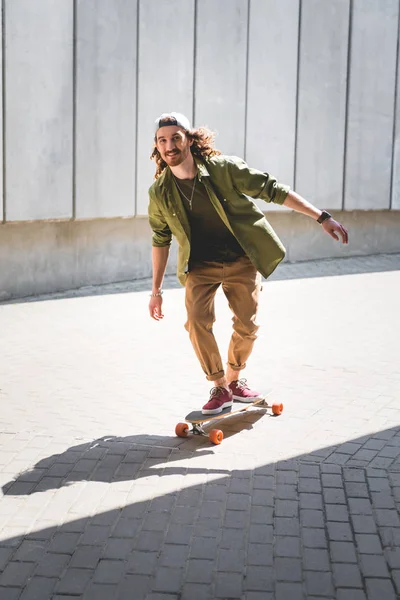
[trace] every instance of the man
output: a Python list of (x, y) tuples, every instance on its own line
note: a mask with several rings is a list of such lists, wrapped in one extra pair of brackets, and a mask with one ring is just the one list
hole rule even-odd
[[(256, 317), (262, 275), (268, 277), (285, 256), (285, 249), (263, 214), (251, 198), (256, 198), (282, 205), (315, 219), (329, 235), (347, 245), (348, 231), (324, 210), (318, 209), (270, 175), (248, 167), (241, 158), (224, 156), (214, 148), (214, 134), (206, 128), (192, 129), (185, 115), (173, 112), (163, 114), (156, 120), (154, 148), (151, 157), (157, 163), (156, 180), (149, 190), (149, 220), (153, 233), (152, 261), (153, 267), (153, 284), (149, 308), (151, 317), (156, 320), (162, 319), (162, 284), (167, 264), (172, 235), (179, 244), (177, 276), (186, 289), (187, 331), (206, 378), (214, 384), (208, 401), (202, 408), (203, 414), (217, 414), (236, 401), (251, 402), (260, 396), (248, 386), (246, 380), (238, 378), (252, 351), (258, 328)], [(228, 352), (227, 368), (225, 373), (212, 327), (215, 320), (214, 297), (220, 285), (223, 290), (233, 313), (233, 332)]]

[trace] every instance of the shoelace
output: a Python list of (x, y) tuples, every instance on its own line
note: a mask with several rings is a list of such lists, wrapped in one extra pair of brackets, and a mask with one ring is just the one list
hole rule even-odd
[(237, 387), (241, 388), (242, 389), (249, 389), (249, 388), (247, 384), (247, 379), (243, 378), (239, 380), (237, 380)]
[(219, 396), (222, 392), (226, 391), (224, 387), (218, 386), (219, 387), (215, 387), (210, 390), (210, 397), (217, 396)]

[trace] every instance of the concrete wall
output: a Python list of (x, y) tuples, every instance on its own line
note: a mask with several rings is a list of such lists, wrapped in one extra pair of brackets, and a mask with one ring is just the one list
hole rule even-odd
[[(392, 225), (397, 222), (400, 207), (399, 74), (399, 0), (141, 0), (3, 0), (2, 59), (0, 130), (3, 142), (0, 146), (0, 219), (0, 293), (4, 298), (95, 283), (150, 276), (149, 231), (143, 218), (147, 211), (147, 189), (152, 181), (155, 165), (148, 160), (152, 145), (154, 119), (163, 111), (183, 111), (196, 125), (207, 125), (217, 131), (217, 145), (224, 153), (242, 156), (254, 167), (271, 172), (318, 206), (342, 212), (343, 221), (380, 232), (368, 246), (370, 252), (400, 251)], [(317, 234), (305, 239), (301, 231), (316, 231), (285, 209), (262, 206), (273, 219), (282, 219), (290, 260), (337, 254), (338, 246), (321, 241)], [(366, 253), (366, 246), (358, 232), (344, 253)], [(391, 224), (387, 237), (382, 231)]]

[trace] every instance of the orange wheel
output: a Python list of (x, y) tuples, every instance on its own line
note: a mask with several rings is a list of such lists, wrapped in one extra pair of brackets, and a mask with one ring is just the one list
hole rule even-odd
[(187, 437), (188, 433), (189, 427), (187, 423), (181, 423), (183, 422), (176, 424), (175, 432), (178, 437)]
[(216, 445), (221, 444), (221, 443), (223, 440), (223, 432), (220, 430), (216, 429), (212, 429), (209, 434), (210, 441), (214, 444)]
[(271, 407), (274, 415), (280, 415), (283, 411), (283, 404), (281, 403), (273, 403)]

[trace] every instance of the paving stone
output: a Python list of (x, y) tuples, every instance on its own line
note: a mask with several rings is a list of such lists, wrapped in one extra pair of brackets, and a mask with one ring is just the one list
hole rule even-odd
[(300, 509), (306, 509), (323, 510), (323, 500), (320, 494), (303, 493), (299, 494), (300, 502)]
[(342, 505), (335, 505), (327, 504), (326, 507), (326, 516), (328, 521), (349, 522), (349, 514), (346, 506)]
[(363, 533), (365, 534), (370, 533), (376, 533), (377, 529), (375, 521), (372, 516), (364, 515), (352, 515), (352, 523), (355, 533)]
[(247, 564), (251, 566), (272, 566), (273, 562), (273, 544), (254, 544), (250, 543), (247, 547)]
[(332, 541), (330, 544), (330, 551), (332, 558), (333, 562), (356, 563), (357, 561), (357, 557), (356, 548), (354, 543), (350, 541), (346, 542), (336, 541)]
[(290, 518), (298, 516), (299, 506), (298, 500), (283, 500), (277, 499), (275, 505), (275, 515), (278, 517), (286, 517)]
[[(256, 524), (258, 525), (250, 525), (248, 536), (249, 542), (254, 543), (272, 543), (273, 539), (273, 527), (270, 525), (262, 525)], [(224, 533), (227, 531), (231, 531), (228, 528)]]
[(134, 551), (129, 558), (126, 565), (126, 572), (141, 575), (150, 575), (154, 572), (157, 562), (158, 556), (158, 552)]
[(36, 576), (32, 577), (22, 593), (21, 600), (44, 600), (52, 597), (52, 593), (58, 581), (57, 579), (53, 578), (48, 578)]
[(387, 564), (383, 555), (360, 554), (360, 563), (362, 572), (365, 577), (377, 577), (390, 578), (389, 572)]
[[(215, 596), (213, 591), (210, 585), (204, 584), (198, 584), (188, 583), (183, 586), (181, 595), (179, 600), (194, 600), (192, 599), (201, 600), (214, 600)], [(145, 600), (153, 600), (151, 595)], [(161, 596), (159, 600), (164, 600), (164, 595)], [(175, 597), (178, 598), (178, 596)]]
[(118, 586), (116, 585), (90, 583), (83, 596), (83, 600), (114, 600), (117, 596), (118, 590)]
[(34, 563), (26, 562), (9, 562), (0, 576), (0, 586), (18, 587), (22, 588), (26, 583), (33, 571), (35, 566)]
[(297, 485), (283, 484), (277, 484), (275, 490), (275, 495), (277, 499), (282, 500), (287, 500), (298, 501)]
[(35, 574), (40, 576), (47, 577), (52, 577), (59, 578), (71, 560), (71, 556), (68, 554), (60, 554), (46, 553), (43, 557), (36, 569)]
[(273, 507), (265, 506), (252, 506), (250, 514), (250, 524), (260, 524), (271, 523), (273, 519)]
[(128, 598), (132, 598), (132, 592), (134, 589), (135, 599), (145, 599), (151, 590), (153, 581), (151, 577), (149, 576), (138, 574), (127, 574), (123, 580), (120, 584), (117, 595), (118, 600), (127, 600)]
[(93, 569), (97, 566), (98, 563), (103, 550), (101, 546), (78, 546), (71, 558), (71, 567)]
[(240, 511), (234, 510), (236, 511), (227, 510), (225, 513), (224, 523), (224, 527), (233, 528), (237, 528), (241, 530), (247, 527), (249, 519), (249, 513), (246, 511)]
[(110, 538), (107, 543), (103, 553), (103, 558), (118, 560), (126, 559), (130, 554), (132, 552), (135, 542), (134, 540), (126, 538)]
[[(349, 523), (328, 521), (327, 524), (328, 533), (330, 541), (352, 541), (353, 537), (352, 531)], [(361, 524), (359, 522), (357, 531), (362, 531)], [(353, 517), (353, 525), (355, 519), (359, 517)]]
[(400, 518), (396, 509), (375, 509), (375, 517), (378, 525), (388, 527), (400, 527)]
[(344, 491), (342, 488), (332, 488), (326, 487), (328, 488), (324, 488), (323, 493), (324, 500), (326, 504), (346, 504), (346, 499)]
[[(27, 562), (39, 562), (45, 552), (47, 545), (47, 543), (43, 541), (25, 540), (21, 543), (18, 549), (13, 556), (13, 560)], [(1, 558), (1, 549), (0, 550), (0, 560)]]
[(311, 527), (320, 528), (324, 527), (324, 523), (325, 521), (323, 512), (319, 510), (305, 509), (300, 510), (300, 519), (302, 527)]
[(274, 589), (274, 570), (270, 567), (248, 566), (246, 570), (246, 576), (244, 584), (246, 591), (255, 591), (272, 592)]
[(300, 558), (290, 558), (276, 557), (274, 561), (274, 566), (275, 576), (277, 581), (292, 582), (302, 582), (302, 567)]
[(301, 534), (304, 547), (317, 548), (328, 548), (328, 543), (325, 531), (325, 529), (309, 528), (302, 528)]
[(205, 559), (214, 560), (217, 553), (218, 543), (215, 538), (194, 537), (191, 544), (190, 549), (190, 554), (191, 558), (201, 558)]
[(75, 595), (83, 594), (86, 587), (93, 577), (93, 570), (87, 569), (68, 568), (65, 574), (63, 575), (58, 584), (56, 590), (58, 594)]
[(21, 589), (19, 588), (15, 588), (7, 587), (9, 588), (1, 587), (0, 588), (1, 596), (1, 600), (17, 600), (20, 598), (21, 594)]
[(393, 585), (391, 581), (387, 579), (382, 579), (366, 578), (366, 585), (368, 600), (382, 600), (383, 598), (386, 600), (396, 600), (396, 594)]
[(275, 517), (275, 524), (274, 529), (275, 535), (282, 536), (300, 536), (300, 518)]
[(377, 534), (356, 534), (356, 541), (359, 554), (377, 554), (377, 555), (382, 553), (382, 547), (380, 539)]
[(12, 553), (13, 555), (13, 550), (10, 548), (4, 548), (0, 547), (0, 571), (2, 571), (8, 562), (11, 557)]
[(161, 567), (157, 570), (153, 586), (154, 591), (171, 592), (179, 592), (182, 584), (183, 575), (184, 571), (180, 568)]
[(239, 548), (233, 548), (227, 549), (221, 548), (219, 553), (218, 558), (217, 564), (218, 570), (226, 572), (237, 572), (241, 573), (243, 571), (243, 567), (245, 563), (245, 554), (243, 549)]
[(305, 580), (308, 596), (334, 597), (334, 590), (332, 580), (332, 576), (330, 572), (312, 571), (305, 571)]
[(276, 556), (293, 558), (300, 557), (300, 539), (293, 537), (280, 536), (276, 537), (275, 546), (275, 552)]
[(364, 591), (363, 590), (355, 589), (337, 589), (336, 592), (337, 596), (337, 600), (367, 600), (367, 598)]
[[(173, 567), (183, 567), (185, 563), (188, 558), (190, 549), (189, 545), (179, 545), (165, 544), (162, 549), (160, 561), (160, 566)], [(212, 557), (208, 556), (207, 558), (211, 559)]]
[(368, 515), (372, 515), (372, 506), (370, 500), (365, 498), (349, 498), (349, 510), (351, 514)]
[(321, 548), (304, 548), (302, 553), (303, 557), (303, 563), (304, 569), (310, 571), (314, 570), (319, 571), (330, 571), (330, 563), (328, 551)]
[[(129, 518), (121, 517), (118, 521), (113, 531), (113, 537), (120, 538), (126, 538), (131, 539), (135, 537), (139, 531), (141, 527), (142, 523), (141, 519), (137, 518)], [(107, 531), (108, 528), (101, 528), (99, 531), (101, 536), (104, 530), (104, 540), (108, 538)]]
[(302, 600), (305, 598), (302, 584), (298, 583), (276, 582), (276, 592), (273, 600)]
[(338, 563), (333, 563), (333, 574), (336, 587), (351, 588), (359, 588), (361, 589), (363, 585), (360, 572), (358, 565), (354, 564)]

